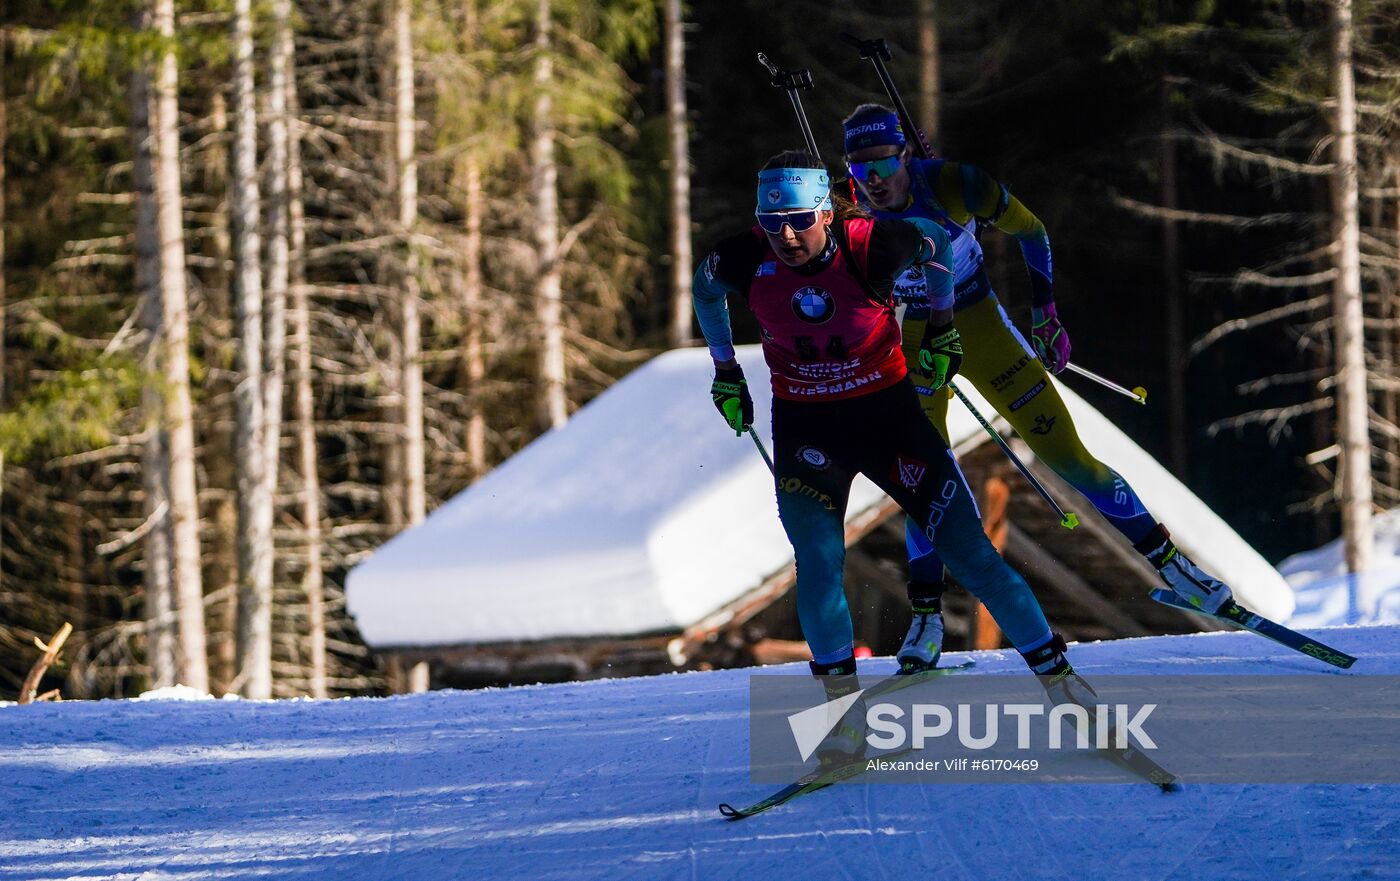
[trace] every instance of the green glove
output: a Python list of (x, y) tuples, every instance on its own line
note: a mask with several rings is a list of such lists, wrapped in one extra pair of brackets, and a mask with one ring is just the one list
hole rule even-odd
[(918, 352), (918, 368), (914, 379), (916, 387), (924, 394), (930, 394), (948, 384), (959, 371), (963, 358), (963, 349), (958, 330), (950, 324), (937, 327), (927, 327)]
[(738, 367), (730, 368), (717, 368), (711, 389), (712, 399), (716, 407), (738, 437), (750, 429), (754, 419), (754, 407), (742, 369)]

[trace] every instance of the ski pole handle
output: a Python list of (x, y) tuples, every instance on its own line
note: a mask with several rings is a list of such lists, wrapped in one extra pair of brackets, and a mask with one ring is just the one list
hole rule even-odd
[(799, 95), (799, 90), (814, 88), (814, 82), (810, 69), (801, 69), (789, 70), (779, 69), (765, 54), (761, 52), (757, 54), (758, 62), (766, 68), (771, 76), (770, 84), (775, 87), (784, 89), (789, 97), (809, 152), (820, 161), (820, 156), (813, 133)]
[(864, 40), (846, 32), (840, 32), (839, 38), (859, 51), (862, 59), (869, 59), (878, 58), (883, 61), (891, 60), (892, 55), (884, 38), (877, 38), (869, 40)]
[(843, 31), (839, 37), (845, 42), (859, 50), (862, 59), (870, 60), (882, 84), (895, 109), (897, 115), (906, 131), (906, 137), (912, 141), (920, 158), (926, 159), (931, 158), (931, 152), (913, 118), (896, 87), (885, 63), (893, 57), (884, 38), (863, 40)]
[(1130, 390), (1071, 362), (1066, 365), (1068, 369), (1107, 388), (1130, 398), (1141, 404), (1146, 405), (1147, 390), (1140, 386)]

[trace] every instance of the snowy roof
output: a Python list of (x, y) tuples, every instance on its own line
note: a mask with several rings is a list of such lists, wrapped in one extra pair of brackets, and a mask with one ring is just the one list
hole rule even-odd
[(1371, 567), (1362, 580), (1347, 575), (1343, 539), (1339, 538), (1318, 548), (1293, 555), (1282, 561), (1278, 567), (1296, 595), (1297, 609), (1288, 623), (1295, 628), (1360, 623), (1400, 623), (1400, 507), (1374, 517)]
[[(727, 429), (706, 398), (713, 366), (705, 348), (669, 351), (642, 366), (578, 411), (567, 424), (546, 434), (350, 570), (346, 601), (367, 643), (376, 647), (438, 646), (659, 633), (684, 629), (740, 597), (792, 562), (791, 548), (779, 523), (770, 474), (751, 442)], [(1060, 385), (1088, 447), (1129, 479), (1187, 552), (1232, 584), (1245, 602), (1272, 618), (1292, 613), (1292, 597), (1280, 576), (1214, 513), (1091, 406)], [(747, 367), (756, 410), (755, 427), (770, 452), (770, 390), (759, 346), (744, 346), (738, 357)], [(851, 493), (848, 520), (856, 518), (885, 498), (874, 485), (859, 477)], [(952, 407), (949, 427), (955, 447), (982, 431), (963, 407)], [(968, 384), (959, 384), (985, 414), (993, 411)]]

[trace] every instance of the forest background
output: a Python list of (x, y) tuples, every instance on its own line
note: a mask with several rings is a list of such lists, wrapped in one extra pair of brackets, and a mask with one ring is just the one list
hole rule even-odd
[[(687, 278), (710, 242), (751, 222), (754, 171), (768, 155), (802, 143), (786, 95), (771, 87), (755, 53), (815, 76), (804, 101), (827, 164), (840, 162), (840, 119), (860, 102), (885, 100), (873, 70), (837, 34), (887, 38), (893, 76), (939, 154), (985, 167), (1043, 219), (1053, 242), (1057, 301), (1079, 364), (1150, 393), (1146, 408), (1068, 378), (1272, 561), (1348, 532), (1400, 496), (1396, 360), (1400, 233), (1400, 4), (1384, 0), (1137, 2), (691, 2), (673, 0), (9, 0), (0, 17), (0, 696), (17, 693), (40, 640), (72, 622), (66, 658), (43, 682), (68, 697), (122, 696), (171, 682), (259, 697), (379, 692), (383, 678), (345, 613), (340, 589), (347, 569), (657, 352), (694, 342)], [(992, 281), (1018, 325), (1028, 326), (1028, 281), (1015, 243), (991, 230), (983, 237)], [(739, 339), (756, 341), (756, 329), (735, 311)], [(674, 390), (709, 408), (706, 388)]]

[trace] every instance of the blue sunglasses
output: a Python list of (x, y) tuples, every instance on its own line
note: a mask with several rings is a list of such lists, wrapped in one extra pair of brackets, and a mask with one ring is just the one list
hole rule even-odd
[(885, 181), (898, 172), (901, 164), (900, 155), (895, 155), (865, 162), (848, 162), (847, 167), (853, 177), (860, 182), (866, 182), (873, 173)]
[(790, 226), (795, 233), (801, 233), (811, 228), (818, 222), (819, 211), (813, 210), (798, 210), (794, 211), (768, 213), (756, 212), (755, 216), (759, 224), (764, 231), (776, 235), (781, 234), (784, 225)]

